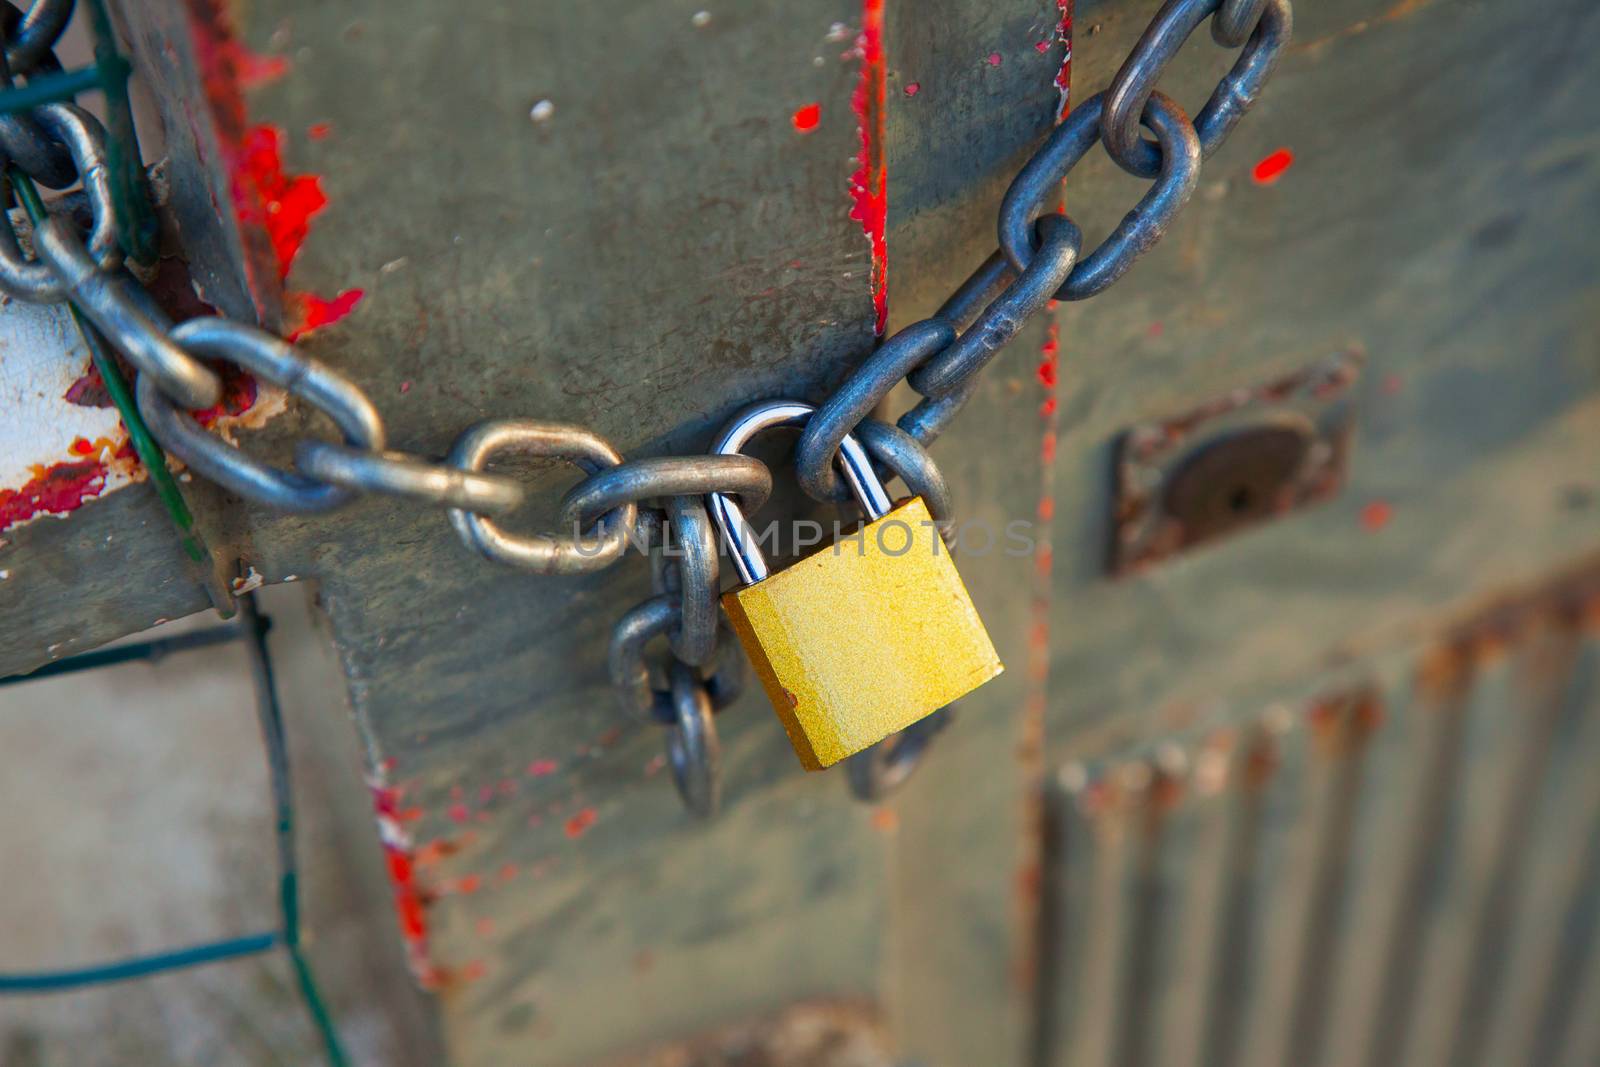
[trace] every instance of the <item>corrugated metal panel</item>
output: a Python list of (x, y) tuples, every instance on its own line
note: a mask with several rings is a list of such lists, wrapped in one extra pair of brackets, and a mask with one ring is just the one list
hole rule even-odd
[(1591, 1064), (1600, 1052), (1600, 968), (1595, 964), (1595, 902), (1600, 896), (1600, 585), (1592, 572), (1489, 610), (1421, 651), (1372, 661), (1366, 680), (1270, 709), (1242, 729), (1060, 770), (1052, 796), (1044, 926), (1049, 958), (1041, 988), (1039, 1063), (1075, 1067), (1367, 1064)]

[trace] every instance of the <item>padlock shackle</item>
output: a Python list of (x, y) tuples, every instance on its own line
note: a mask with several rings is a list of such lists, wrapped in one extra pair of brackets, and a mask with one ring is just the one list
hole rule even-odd
[[(791, 400), (762, 401), (741, 410), (724, 429), (712, 446), (711, 454), (738, 454), (760, 432), (779, 428), (802, 429), (815, 410), (813, 405)], [(766, 578), (771, 572), (761, 552), (759, 541), (735, 499), (724, 493), (711, 493), (706, 496), (707, 507), (726, 542), (733, 561), (743, 583), (749, 585)], [(892, 510), (892, 501), (873, 468), (870, 456), (853, 435), (846, 435), (840, 444), (838, 458), (841, 474), (865, 512), (868, 521), (876, 520)]]

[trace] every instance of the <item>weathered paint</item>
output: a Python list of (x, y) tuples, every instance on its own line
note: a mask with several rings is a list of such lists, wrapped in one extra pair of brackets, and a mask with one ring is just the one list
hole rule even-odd
[[(309, 235), (313, 219), (328, 203), (319, 174), (287, 172), (283, 160), (283, 130), (275, 125), (250, 122), (245, 92), (271, 83), (289, 72), (286, 58), (255, 53), (237, 41), (226, 5), (210, 0), (198, 0), (190, 25), (191, 37), (228, 175), (234, 211), (246, 242), (265, 241), (277, 270), (276, 284), (286, 283), (295, 257)], [(362, 289), (347, 289), (330, 299), (307, 292), (286, 291), (283, 301), (285, 334), (292, 340), (347, 316), (364, 296)], [(325, 139), (332, 125), (323, 121), (308, 128), (307, 136), (315, 140)], [(251, 276), (250, 287), (255, 292), (275, 281)], [(248, 261), (243, 266), (247, 273), (254, 273)]]
[(884, 133), (886, 70), (883, 36), (884, 0), (864, 0), (861, 29), (857, 37), (854, 53), (860, 64), (858, 80), (851, 98), (851, 106), (857, 120), (860, 146), (849, 187), (853, 205), (849, 216), (860, 224), (871, 249), (870, 283), (876, 315), (876, 333), (880, 336), (885, 333), (888, 317), (887, 264), (887, 169), (884, 154)]
[(36, 305), (13, 299), (0, 315), (0, 408), (6, 415), (0, 422), (0, 531), (44, 515), (65, 516), (88, 500), (123, 487), (143, 477), (142, 469), (126, 447), (127, 438), (115, 409), (95, 403), (90, 357), (65, 307)]

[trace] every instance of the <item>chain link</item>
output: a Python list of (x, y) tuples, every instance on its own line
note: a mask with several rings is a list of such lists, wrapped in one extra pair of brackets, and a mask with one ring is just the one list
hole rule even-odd
[(1162, 165), (1161, 148), (1140, 138), (1138, 127), (1159, 78), (1199, 24), (1212, 15), (1222, 19), (1213, 23), (1213, 36), (1220, 44), (1243, 39), (1248, 16), (1255, 15), (1239, 58), (1217, 86), (1195, 120), (1194, 127), (1205, 157), (1212, 155), (1255, 102), (1292, 33), (1292, 15), (1289, 0), (1267, 0), (1263, 3), (1225, 3), (1220, 0), (1168, 0), (1146, 29), (1108, 87), (1100, 134), (1111, 157), (1126, 170), (1141, 177), (1154, 177)]
[[(488, 559), (541, 574), (582, 574), (611, 566), (639, 533), (653, 546), (653, 597), (623, 616), (612, 633), (610, 675), (626, 710), (669, 725), (668, 755), (680, 793), (691, 810), (707, 815), (717, 807), (719, 748), (712, 713), (737, 695), (741, 662), (718, 608), (718, 549), (702, 498), (738, 496), (746, 511), (758, 509), (773, 489), (768, 468), (747, 456), (681, 456), (626, 460), (604, 439), (581, 426), (519, 419), (489, 420), (464, 430), (443, 462), (387, 449), (384, 421), (358, 385), (257, 327), (208, 316), (174, 325), (122, 265), (105, 132), (97, 120), (72, 104), (50, 104), (0, 118), (0, 161), (57, 190), (81, 180), (90, 220), (86, 238), (70, 222), (71, 195), (33, 232), (34, 258), (27, 257), (11, 227), (0, 224), (0, 294), (40, 303), (71, 300), (138, 370), (137, 404), (158, 440), (197, 473), (255, 503), (296, 512), (324, 511), (371, 492), (442, 506), (461, 541)], [(922, 497), (948, 538), (952, 512), (945, 480), (926, 450), (974, 394), (980, 372), (1037, 312), (1054, 300), (1081, 300), (1107, 290), (1162, 238), (1196, 187), (1201, 161), (1216, 151), (1258, 96), (1293, 31), (1289, 0), (1167, 0), (1106, 89), (1075, 107), (1015, 176), (999, 207), (997, 248), (930, 318), (902, 329), (867, 358), (804, 424), (795, 458), (800, 484), (811, 497), (830, 502), (848, 495), (834, 467), (841, 446), (854, 434), (874, 464)], [(269, 466), (202, 428), (188, 412), (219, 402), (221, 379), (205, 361), (230, 362), (304, 400), (332, 420), (344, 442), (296, 441), (293, 471)], [(1153, 183), (1109, 237), (1084, 257), (1080, 229), (1051, 203), (1065, 177), (1098, 141), (1122, 168)], [(566, 460), (586, 474), (560, 501), (563, 535), (511, 535), (486, 516), (516, 512), (528, 499), (521, 482), (484, 469), (505, 451)], [(1178, 51), (1207, 17), (1216, 43), (1242, 51), (1194, 121), (1155, 86)], [(5, 74), (59, 71), (52, 49), (73, 9), (72, 0), (36, 0), (25, 13), (0, 0)], [(944, 710), (855, 758), (848, 776), (857, 795), (874, 801), (904, 778), (947, 718)], [(893, 424), (872, 417), (902, 380), (922, 397)], [(654, 684), (644, 646), (666, 636), (673, 656)]]

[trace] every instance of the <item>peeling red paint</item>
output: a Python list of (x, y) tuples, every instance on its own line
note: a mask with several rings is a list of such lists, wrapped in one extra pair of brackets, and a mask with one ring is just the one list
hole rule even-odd
[(1285, 148), (1280, 148), (1260, 160), (1252, 170), (1252, 178), (1256, 183), (1265, 185), (1274, 183), (1291, 167), (1294, 161), (1293, 153)]
[(33, 477), (19, 489), (0, 489), (0, 531), (44, 514), (62, 514), (75, 510), (87, 499), (98, 495), (104, 487), (107, 470), (106, 464), (97, 459), (35, 467)]
[(1360, 514), (1360, 522), (1367, 531), (1376, 532), (1384, 528), (1389, 523), (1393, 516), (1393, 506), (1385, 500), (1373, 500), (1363, 507)]
[(331, 135), (332, 129), (331, 125), (327, 122), (319, 122), (308, 125), (306, 133), (309, 140), (320, 141), (327, 139)]
[(233, 172), (235, 201), (240, 220), (265, 227), (276, 257), (280, 279), (287, 279), (294, 258), (307, 236), (311, 219), (327, 205), (327, 199), (318, 176), (309, 174), (287, 174), (281, 156), (282, 130), (270, 125), (259, 125), (250, 129), (240, 145)]
[(857, 37), (855, 53), (860, 62), (860, 73), (851, 98), (852, 109), (857, 118), (860, 149), (849, 186), (853, 205), (849, 216), (861, 225), (871, 251), (871, 288), (876, 317), (875, 329), (878, 336), (885, 334), (887, 323), (887, 166), (883, 154), (886, 80), (886, 65), (882, 42), (884, 0), (863, 0), (862, 28)]
[(1002, 57), (998, 51), (987, 56), (985, 62), (992, 67), (998, 67), (1002, 65)]
[(919, 92), (921, 87), (919, 82), (912, 82), (905, 85), (904, 90), (905, 95), (909, 97), (913, 97)]
[[(234, 211), (248, 242), (252, 232), (262, 233), (276, 266), (279, 284), (287, 279), (293, 260), (306, 239), (312, 218), (328, 204), (319, 175), (287, 173), (282, 160), (282, 131), (271, 125), (250, 123), (243, 93), (287, 72), (289, 64), (285, 57), (255, 55), (236, 39), (226, 0), (193, 0), (189, 24), (202, 82), (216, 127), (217, 137), (230, 178)], [(361, 297), (360, 290), (349, 290), (332, 299), (292, 291), (285, 294), (285, 311), (291, 339), (346, 315)], [(262, 291), (262, 281), (251, 268), (257, 257), (249, 256), (245, 265), (252, 291)], [(318, 140), (331, 129), (324, 122), (308, 128), (308, 136)]]
[(89, 407), (103, 409), (113, 407), (113, 402), (97, 367), (91, 362), (85, 373), (74, 381), (63, 395), (65, 401), (76, 406)]
[(1060, 16), (1056, 31), (1056, 40), (1061, 43), (1064, 49), (1062, 64), (1054, 79), (1054, 84), (1060, 95), (1058, 122), (1066, 117), (1070, 104), (1070, 80), (1072, 56), (1072, 14), (1073, 0), (1057, 0), (1057, 5)]
[(821, 109), (820, 103), (811, 103), (801, 107), (794, 112), (791, 120), (795, 129), (801, 132), (808, 132), (819, 126)]
[(581, 837), (593, 826), (597, 819), (597, 813), (593, 807), (585, 807), (569, 818), (565, 825), (566, 836), (571, 839), (576, 839)]

